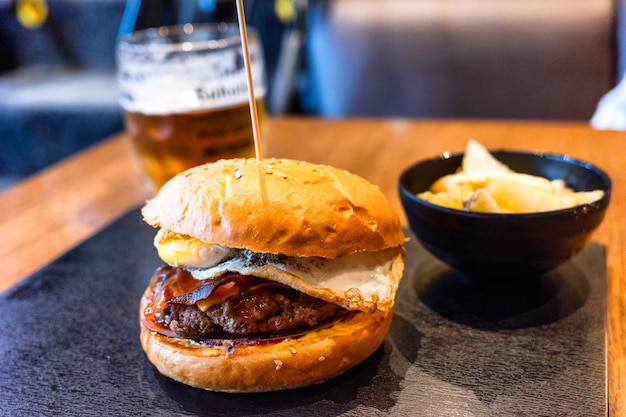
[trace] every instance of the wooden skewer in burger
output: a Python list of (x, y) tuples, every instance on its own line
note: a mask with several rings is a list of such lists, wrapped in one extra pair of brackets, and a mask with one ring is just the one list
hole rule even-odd
[[(395, 293), (402, 275), (405, 238), (397, 214), (379, 189), (361, 177), (336, 168), (299, 161), (262, 159), (255, 107), (251, 104), (257, 158), (219, 161), (190, 169), (171, 179), (142, 210), (145, 222), (160, 228), (154, 243), (166, 265), (157, 269), (140, 302), (141, 343), (149, 359), (162, 374), (189, 385), (210, 390), (230, 392), (262, 392), (299, 387), (322, 382), (340, 374), (366, 359), (381, 345), (392, 321)], [(243, 4), (237, 2), (245, 56), (248, 62)], [(246, 65), (251, 98), (254, 103), (250, 66)]]

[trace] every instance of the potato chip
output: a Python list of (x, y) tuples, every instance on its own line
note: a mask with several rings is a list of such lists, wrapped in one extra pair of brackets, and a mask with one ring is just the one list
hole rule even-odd
[(433, 204), (448, 208), (460, 210), (463, 209), (462, 202), (461, 200), (452, 196), (446, 192), (436, 193), (429, 191), (418, 194), (418, 197)]
[(467, 211), (487, 213), (502, 213), (506, 211), (501, 208), (491, 194), (485, 189), (481, 188), (474, 193), (469, 199), (463, 202), (463, 209)]
[(507, 173), (513, 172), (509, 167), (499, 161), (481, 144), (475, 140), (471, 139), (467, 143), (461, 167), (463, 172), (480, 171)]
[(502, 209), (512, 213), (526, 213), (556, 210), (562, 209), (564, 201), (552, 192), (540, 189), (526, 183), (518, 181), (514, 178), (492, 178), (486, 186), (486, 190), (498, 203)]

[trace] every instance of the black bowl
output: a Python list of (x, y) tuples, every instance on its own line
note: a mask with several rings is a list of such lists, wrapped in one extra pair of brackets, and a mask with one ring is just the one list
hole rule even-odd
[(454, 268), (475, 276), (513, 276), (543, 273), (554, 268), (573, 257), (587, 245), (591, 234), (602, 221), (610, 200), (611, 188), (610, 178), (599, 168), (568, 156), (556, 154), (493, 150), (492, 155), (515, 171), (541, 176), (550, 179), (563, 179), (569, 187), (577, 191), (600, 189), (605, 191), (604, 197), (593, 203), (556, 211), (522, 214), (493, 214), (468, 212), (441, 207), (418, 198), (415, 194), (428, 190), (432, 183), (444, 175), (453, 173), (461, 166), (462, 154), (444, 155), (416, 163), (402, 173), (399, 180), (399, 193), (411, 229), (424, 247), (435, 256)]

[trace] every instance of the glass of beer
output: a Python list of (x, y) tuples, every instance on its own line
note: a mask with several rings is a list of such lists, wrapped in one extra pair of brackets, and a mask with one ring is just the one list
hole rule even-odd
[[(236, 24), (219, 23), (215, 24), (189, 24), (178, 26), (152, 28), (132, 33), (120, 39), (116, 45), (117, 73), (126, 128), (147, 175), (156, 187), (162, 186), (167, 180), (187, 168), (223, 158), (254, 157), (255, 151), (245, 65), (239, 30)], [(248, 28), (250, 60), (259, 122), (261, 126), (265, 115), (264, 99), (266, 90), (264, 60), (259, 35), (253, 28)]]

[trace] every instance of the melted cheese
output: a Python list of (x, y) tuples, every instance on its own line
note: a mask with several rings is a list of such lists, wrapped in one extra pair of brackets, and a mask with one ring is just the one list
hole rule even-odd
[(205, 312), (212, 306), (223, 302), (227, 299), (238, 294), (239, 294), (240, 288), (232, 281), (222, 285), (217, 289), (213, 292), (211, 297), (197, 301), (196, 304), (201, 311)]

